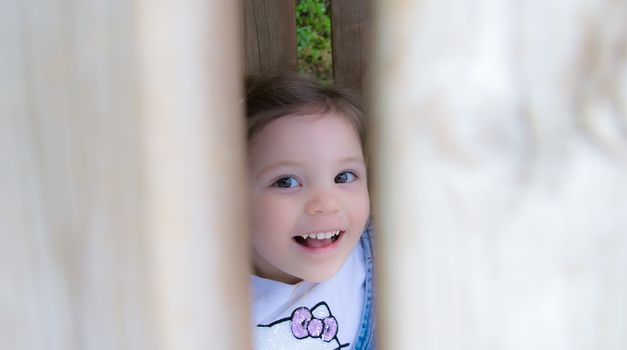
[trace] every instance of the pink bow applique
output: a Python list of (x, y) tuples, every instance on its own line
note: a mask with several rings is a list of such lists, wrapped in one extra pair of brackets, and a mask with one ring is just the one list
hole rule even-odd
[(331, 341), (336, 335), (338, 330), (338, 324), (336, 319), (332, 316), (327, 317), (322, 320), (314, 317), (309, 309), (305, 307), (301, 307), (293, 311), (291, 319), (291, 330), (293, 335), (298, 339), (303, 339), (307, 337), (320, 338), (324, 341), (327, 342)]

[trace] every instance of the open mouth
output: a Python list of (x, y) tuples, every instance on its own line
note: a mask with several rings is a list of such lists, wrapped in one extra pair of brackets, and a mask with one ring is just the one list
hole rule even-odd
[(334, 231), (312, 233), (295, 236), (293, 238), (295, 242), (305, 247), (314, 249), (327, 247), (335, 242), (343, 235), (345, 231), (336, 230)]

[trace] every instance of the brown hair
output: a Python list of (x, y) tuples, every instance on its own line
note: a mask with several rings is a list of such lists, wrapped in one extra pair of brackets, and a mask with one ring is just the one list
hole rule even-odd
[(328, 86), (324, 86), (315, 80), (295, 73), (284, 73), (284, 74), (268, 77), (247, 77), (246, 82), (246, 96), (245, 100), (247, 125), (247, 137), (249, 141), (264, 127), (274, 120), (289, 115), (322, 114), (330, 112), (337, 112), (346, 118), (354, 128), (360, 140), (366, 161), (367, 154), (365, 118), (361, 108), (360, 97), (355, 91)]

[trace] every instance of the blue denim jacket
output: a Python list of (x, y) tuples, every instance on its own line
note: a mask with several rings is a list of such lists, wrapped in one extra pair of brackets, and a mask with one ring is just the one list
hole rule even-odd
[(371, 350), (375, 349), (375, 300), (374, 283), (373, 244), (373, 225), (369, 221), (361, 237), (361, 242), (363, 249), (365, 259), (366, 273), (364, 304), (359, 331), (355, 343), (354, 350)]

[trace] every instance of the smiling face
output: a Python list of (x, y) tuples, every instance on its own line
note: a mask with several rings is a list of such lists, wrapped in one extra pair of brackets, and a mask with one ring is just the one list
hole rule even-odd
[(321, 115), (287, 116), (276, 119), (263, 128), (251, 139), (249, 147), (249, 173), (251, 197), (253, 263), (255, 272), (259, 276), (291, 284), (303, 280), (318, 282), (329, 279), (336, 274), (358, 241), (368, 218), (370, 205), (367, 185), (366, 170), (361, 144), (356, 132), (348, 120), (334, 111)]

